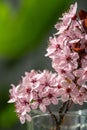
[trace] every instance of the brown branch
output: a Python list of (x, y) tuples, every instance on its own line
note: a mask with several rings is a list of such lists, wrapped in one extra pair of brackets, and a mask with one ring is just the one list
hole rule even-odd
[(56, 129), (54, 130), (59, 130), (58, 127), (58, 121), (56, 115), (55, 117), (55, 113), (54, 115), (48, 106), (47, 108), (52, 118), (55, 120), (56, 124)]

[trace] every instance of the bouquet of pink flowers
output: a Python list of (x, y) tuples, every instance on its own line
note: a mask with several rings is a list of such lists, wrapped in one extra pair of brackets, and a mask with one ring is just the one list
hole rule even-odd
[(44, 56), (48, 56), (52, 61), (52, 67), (54, 68), (55, 72), (56, 73), (53, 73), (47, 70), (43, 70), (43, 72), (39, 71), (32, 70), (29, 72), (25, 72), (25, 75), (17, 86), (13, 85), (12, 84), (12, 89), (10, 89), (10, 98), (9, 103), (15, 103), (15, 106), (17, 114), (22, 124), (25, 123), (25, 120), (29, 121), (33, 120), (30, 114), (32, 110), (39, 109), (43, 112), (46, 112), (46, 110), (50, 110), (48, 108), (50, 104), (57, 105), (60, 99), (63, 103), (63, 105), (59, 111), (59, 113), (66, 113), (69, 109), (72, 103), (82, 105), (87, 99), (87, 14), (84, 10), (80, 10), (78, 14), (76, 14), (77, 8), (77, 3), (74, 3), (76, 4), (70, 6), (70, 8), (68, 12), (63, 14), (61, 19), (60, 17), (58, 22), (55, 26), (56, 30), (57, 28), (57, 34), (56, 32), (53, 36), (49, 38), (49, 45), (47, 49), (47, 54)]

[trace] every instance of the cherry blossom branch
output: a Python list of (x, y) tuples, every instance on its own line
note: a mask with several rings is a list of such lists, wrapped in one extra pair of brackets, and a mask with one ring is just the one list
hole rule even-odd
[(61, 108), (59, 110), (58, 114), (59, 118), (59, 121), (57, 116), (58, 115), (56, 115), (51, 111), (49, 107), (47, 107), (47, 109), (49, 112), (52, 118), (55, 120), (56, 126), (55, 130), (60, 130), (61, 128), (61, 126), (63, 122), (65, 115), (70, 109), (70, 107), (71, 107), (73, 102), (70, 100), (67, 101), (63, 103)]
[[(71, 5), (69, 10), (68, 12), (63, 14), (61, 19), (60, 17), (59, 21), (60, 20), (55, 26), (58, 32), (51, 37), (49, 39), (49, 43), (50, 43), (47, 49), (47, 54), (44, 56), (48, 56), (52, 61), (52, 67), (54, 68), (55, 72), (56, 73), (53, 73), (47, 70), (39, 71), (32, 70), (29, 72), (25, 72), (25, 76), (21, 78), (23, 79), (20, 81), (22, 82), (17, 85), (18, 86), (12, 85), (12, 89), (9, 90), (10, 94), (10, 98), (9, 103), (15, 103), (16, 109), (16, 111), (22, 124), (26, 122), (24, 120), (31, 121), (32, 117), (31, 119), (30, 113), (32, 110), (39, 109), (43, 112), (47, 112), (46, 111), (47, 108), (51, 115), (55, 120), (58, 129), (62, 123), (65, 115), (70, 108), (73, 101), (73, 103), (82, 105), (86, 100), (87, 102), (87, 12), (82, 10), (80, 11), (79, 15), (76, 15), (77, 7), (77, 3)], [(48, 107), (50, 104), (57, 105), (58, 103), (58, 98), (61, 98), (62, 103), (63, 101), (63, 106), (61, 107), (59, 111), (60, 119), (58, 120)]]
[(61, 129), (61, 126), (63, 122), (65, 115), (69, 110), (71, 106), (72, 102), (73, 101), (69, 100), (65, 102), (64, 102), (62, 106), (59, 111), (59, 118), (57, 127), (58, 129), (59, 130)]
[(58, 122), (57, 115), (56, 117), (54, 113), (53, 115), (53, 113), (48, 106), (47, 109), (49, 112), (51, 116), (55, 121), (56, 125), (56, 130), (58, 130)]

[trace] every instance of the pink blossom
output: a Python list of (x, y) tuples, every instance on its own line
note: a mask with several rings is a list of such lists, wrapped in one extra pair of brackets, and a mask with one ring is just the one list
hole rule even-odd
[(64, 35), (61, 35), (57, 37), (54, 36), (53, 39), (51, 36), (49, 39), (50, 44), (49, 45), (47, 49), (47, 54), (44, 56), (49, 56), (51, 58), (55, 58), (55, 56), (62, 52), (64, 45), (65, 38)]
[(26, 120), (30, 122), (31, 120), (31, 116), (28, 114), (24, 115), (20, 115), (20, 117), (19, 115), (20, 121), (23, 125), (25, 123), (25, 119)]
[(57, 40), (54, 36), (54, 38), (50, 37), (49, 42), (50, 40), (50, 44), (48, 48), (47, 47), (47, 51), (48, 53), (44, 56), (49, 56), (51, 58), (56, 55), (56, 53), (60, 52), (61, 50), (61, 44), (57, 42), (60, 42), (58, 41)]
[[(18, 98), (16, 102), (15, 103), (16, 111), (20, 119), (21, 123), (25, 123), (26, 118), (28, 121), (32, 119), (31, 118), (30, 116), (27, 116), (27, 112), (28, 114), (31, 110), (29, 103), (28, 98), (22, 97), (24, 98)], [(28, 119), (28, 117), (29, 117), (29, 118)]]
[(10, 100), (7, 102), (12, 103), (16, 102), (17, 98), (18, 96), (19, 98), (19, 93), (18, 95), (19, 91), (20, 85), (16, 86), (15, 87), (12, 83), (11, 87), (12, 85), (12, 89), (9, 90), (10, 96)]
[(68, 13), (64, 13), (63, 16), (64, 17), (59, 19), (63, 21), (61, 22), (56, 24), (55, 27), (58, 31), (59, 30), (57, 34), (63, 33), (63, 31), (67, 30), (67, 29), (71, 23), (72, 22), (72, 18), (73, 20), (76, 14), (77, 8), (77, 3), (75, 3), (75, 4), (70, 6), (70, 9)]
[(76, 86), (74, 82), (70, 79), (66, 77), (64, 80), (61, 80), (61, 84), (63, 88), (63, 92), (61, 96), (61, 97), (64, 102), (67, 101), (75, 95), (77, 91), (76, 90)]
[(39, 81), (37, 79), (38, 72), (34, 71), (36, 70), (31, 70), (31, 72), (30, 73), (26, 72), (25, 71), (25, 75), (26, 76), (22, 77), (22, 82), (23, 86), (29, 86), (27, 87), (32, 86), (33, 86), (34, 89), (34, 87), (39, 85)]
[(40, 84), (37, 88), (36, 87), (37, 91), (39, 91), (39, 94), (43, 96), (44, 92), (44, 91), (48, 91), (49, 87), (53, 87), (56, 86), (57, 82), (56, 81), (57, 73), (53, 73), (46, 70), (44, 70), (39, 76), (38, 80), (39, 80)]
[(75, 71), (74, 70), (74, 75), (79, 79), (77, 81), (78, 85), (83, 86), (81, 85), (86, 84), (87, 80), (87, 67), (83, 68), (81, 68)]
[(57, 68), (57, 71), (60, 76), (61, 77), (66, 78), (67, 77), (72, 80), (76, 79), (75, 78), (75, 76), (70, 72), (72, 71), (67, 70), (69, 71), (64, 70), (64, 67), (63, 69), (61, 68)]
[(74, 103), (77, 104), (83, 105), (83, 104), (87, 99), (87, 90), (86, 92), (85, 88), (81, 87), (79, 90), (78, 94), (76, 95), (76, 99), (74, 96)]
[(87, 67), (87, 55), (85, 56), (81, 59), (81, 62), (82, 68)]
[(50, 102), (55, 105), (59, 104), (58, 103), (58, 98), (57, 100), (58, 94), (59, 93), (57, 93), (55, 88), (49, 88), (48, 92), (47, 93), (47, 97)]
[(77, 68), (78, 66), (77, 60), (79, 57), (79, 55), (75, 52), (72, 53), (68, 47), (65, 47), (63, 53), (58, 55), (59, 56), (54, 59), (53, 60), (52, 65), (54, 69), (58, 72), (58, 68), (61, 68), (68, 71), (70, 70), (70, 71)]

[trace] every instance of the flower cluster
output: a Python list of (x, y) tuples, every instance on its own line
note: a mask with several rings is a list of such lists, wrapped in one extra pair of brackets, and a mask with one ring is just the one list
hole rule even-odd
[(76, 14), (77, 7), (77, 3), (73, 4), (75, 5), (71, 5), (69, 12), (64, 14), (62, 18), (60, 18), (60, 22), (58, 22), (55, 26), (55, 28), (59, 31), (53, 36), (55, 37), (50, 37), (49, 41), (50, 41), (49, 47), (47, 48), (47, 52), (46, 56), (49, 56), (52, 60), (52, 66), (58, 74), (60, 78), (61, 79), (59, 83), (61, 87), (61, 89), (64, 88), (66, 88), (66, 94), (61, 95), (61, 97), (64, 96), (64, 102), (66, 99), (66, 101), (70, 98), (72, 99), (74, 103), (83, 104), (84, 101), (87, 100), (87, 14), (86, 12), (82, 10), (80, 11), (78, 17)]
[(78, 15), (76, 15), (77, 7), (77, 3), (74, 3), (76, 4), (70, 6), (70, 10), (66, 13), (62, 15), (64, 16), (58, 20), (61, 20), (55, 26), (56, 30), (57, 28), (57, 33), (53, 35), (55, 36), (49, 38), (49, 45), (47, 49), (47, 54), (45, 55), (52, 59), (52, 66), (56, 72), (54, 73), (47, 71), (49, 70), (44, 70), (43, 72), (39, 71), (31, 70), (30, 72), (26, 72), (24, 77), (22, 77), (21, 84), (20, 82), (17, 86), (13, 85), (12, 84), (12, 89), (9, 90), (10, 94), (10, 98), (9, 103), (15, 103), (16, 111), (20, 119), (21, 123), (25, 123), (25, 120), (31, 121), (31, 117), (29, 113), (33, 110), (35, 109), (39, 109), (43, 112), (45, 112), (48, 106), (51, 104), (57, 105), (60, 97), (63, 102), (65, 102), (72, 99), (73, 103), (82, 105), (85, 100), (86, 102), (87, 98), (87, 14), (85, 11), (81, 10)]
[(24, 123), (26, 118), (29, 122), (31, 119), (31, 118), (29, 114), (28, 114), (32, 109), (36, 109), (38, 108), (43, 112), (47, 111), (46, 110), (46, 106), (50, 105), (51, 103), (55, 105), (59, 104), (58, 103), (58, 99), (57, 98), (59, 94), (58, 91), (57, 87), (58, 83), (58, 77), (56, 73), (54, 73), (54, 74), (46, 70), (45, 70), (42, 72), (37, 72), (33, 70), (30, 71), (32, 72), (27, 72), (25, 73), (25, 77), (22, 77), (22, 81), (19, 85), (15, 87), (16, 86), (12, 85), (12, 89), (10, 89), (10, 93), (11, 99), (10, 98), (9, 103), (15, 102), (16, 112), (17, 112), (20, 119), (21, 123)]

